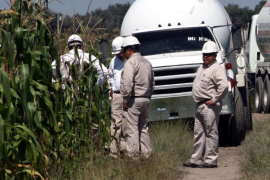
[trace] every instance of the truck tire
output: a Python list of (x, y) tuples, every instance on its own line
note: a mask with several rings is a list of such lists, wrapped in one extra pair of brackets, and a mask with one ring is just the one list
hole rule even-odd
[(246, 131), (250, 131), (253, 130), (253, 124), (252, 120), (251, 107), (244, 107), (245, 115), (245, 129)]
[(228, 136), (229, 138), (229, 123), (231, 115), (232, 114), (228, 114), (224, 115), (220, 115), (219, 118), (219, 125), (218, 129), (219, 133), (219, 146), (224, 147), (225, 147), (230, 144), (229, 140)]
[(256, 76), (255, 83), (254, 99), (255, 103), (254, 101), (254, 109), (255, 113), (261, 113), (262, 111), (262, 106), (263, 102), (262, 104), (263, 98), (263, 83), (262, 78), (263, 77), (259, 76), (257, 78)]
[(248, 78), (246, 74), (245, 79), (245, 89), (244, 87), (245, 93), (244, 91), (245, 97), (244, 109), (245, 111), (245, 127), (246, 131), (248, 131), (253, 130), (252, 115), (251, 109), (250, 96), (249, 89)]
[(264, 113), (270, 113), (270, 84), (269, 75), (266, 75), (264, 81), (263, 96), (263, 109)]
[(230, 129), (230, 141), (231, 145), (236, 145), (234, 146), (240, 145), (242, 141), (245, 137), (246, 132), (245, 127), (245, 121), (244, 123), (245, 117), (245, 110), (243, 105), (243, 101), (240, 93), (237, 87), (235, 87), (234, 90), (234, 116), (231, 116), (229, 127)]

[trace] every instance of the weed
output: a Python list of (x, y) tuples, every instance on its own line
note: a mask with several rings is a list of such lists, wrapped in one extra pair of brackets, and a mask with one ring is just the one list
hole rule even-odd
[[(176, 122), (160, 122), (151, 123), (150, 130), (149, 132), (153, 148), (153, 153), (150, 160), (138, 161), (133, 161), (126, 158), (120, 159), (111, 159), (105, 154), (96, 154), (93, 162), (86, 158), (80, 163), (75, 162), (77, 168), (73, 169), (73, 173), (64, 174), (63, 169), (58, 169), (59, 171), (50, 172), (52, 179), (74, 179), (81, 180), (79, 179), (92, 180), (105, 180), (109, 179), (120, 180), (128, 179), (133, 180), (144, 180), (153, 179), (160, 180), (181, 178), (185, 173), (182, 167), (182, 163), (190, 156), (192, 148), (193, 137), (188, 124), (187, 125), (180, 121)], [(67, 168), (72, 169), (73, 165)]]
[(247, 135), (246, 139), (243, 143), (243, 147), (241, 151), (241, 155), (243, 156), (242, 169), (242, 173), (243, 171), (244, 175), (243, 179), (254, 179), (259, 180), (266, 179), (270, 179), (270, 165), (269, 167), (270, 157), (269, 151), (270, 143), (270, 121), (266, 121), (262, 122), (258, 122), (254, 123), (254, 130)]

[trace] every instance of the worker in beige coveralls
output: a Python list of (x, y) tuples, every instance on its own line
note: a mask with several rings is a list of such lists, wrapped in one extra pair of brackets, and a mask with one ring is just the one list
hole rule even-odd
[(128, 60), (125, 64), (122, 74), (120, 83), (121, 83), (120, 89), (123, 100), (123, 110), (122, 130), (124, 138), (126, 142), (127, 156), (135, 160), (139, 159), (140, 157), (145, 158), (149, 158), (152, 152), (152, 148), (148, 132), (147, 118), (150, 100), (152, 94), (154, 89), (154, 77), (151, 63), (140, 55), (139, 51), (139, 47), (140, 43), (136, 37), (132, 36), (127, 36), (129, 37), (125, 37), (122, 47), (125, 55)]
[(193, 98), (196, 103), (195, 123), (194, 128), (194, 138), (193, 153), (190, 162), (182, 164), (186, 167), (190, 167), (194, 168), (198, 167), (209, 168), (217, 168), (218, 148), (218, 143), (219, 135), (218, 131), (219, 115), (220, 111), (221, 113), (222, 104), (221, 100), (226, 94), (228, 90), (228, 84), (226, 75), (225, 71), (216, 60), (218, 49), (217, 44), (211, 41), (209, 41), (204, 44), (202, 51), (203, 55), (203, 63), (200, 67), (196, 75), (196, 77), (193, 83), (193, 88), (192, 92)]
[(117, 155), (125, 151), (125, 142), (122, 136), (122, 128), (121, 130), (122, 125), (123, 99), (121, 96), (120, 91), (120, 83), (121, 75), (126, 59), (121, 49), (124, 39), (123, 37), (117, 37), (113, 40), (112, 45), (112, 55), (116, 55), (115, 56), (111, 61), (109, 68), (109, 83), (112, 89), (111, 96), (112, 99), (111, 104), (111, 114), (113, 119), (115, 119), (111, 121), (110, 131), (111, 129), (111, 135), (113, 139), (110, 146), (110, 151), (109, 156), (113, 158), (117, 158)]

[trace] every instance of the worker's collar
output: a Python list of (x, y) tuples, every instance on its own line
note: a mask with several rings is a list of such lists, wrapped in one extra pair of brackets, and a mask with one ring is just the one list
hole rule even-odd
[(133, 57), (134, 56), (141, 55), (141, 53), (139, 52), (135, 52), (137, 53), (133, 53), (129, 58)]
[(204, 69), (208, 68), (217, 62), (215, 59), (211, 64), (207, 65), (206, 66), (203, 62), (203, 65), (202, 65)]

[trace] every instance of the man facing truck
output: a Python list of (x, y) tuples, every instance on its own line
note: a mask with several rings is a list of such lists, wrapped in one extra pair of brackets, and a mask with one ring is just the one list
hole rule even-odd
[(123, 133), (126, 143), (127, 151), (127, 155), (134, 160), (139, 159), (141, 155), (144, 158), (149, 158), (152, 151), (152, 147), (148, 131), (147, 118), (150, 101), (154, 88), (154, 76), (151, 63), (140, 55), (139, 51), (139, 47), (140, 43), (136, 37), (132, 36), (127, 36), (129, 37), (125, 37), (122, 47), (125, 55), (128, 60), (125, 64), (122, 74), (121, 79), (121, 94), (123, 98), (123, 116), (122, 129)]

